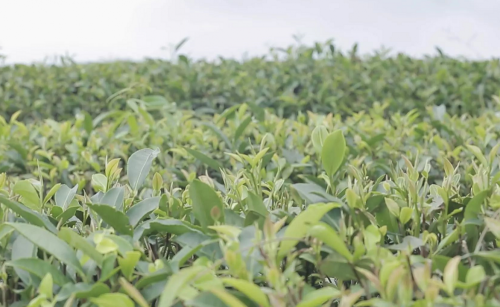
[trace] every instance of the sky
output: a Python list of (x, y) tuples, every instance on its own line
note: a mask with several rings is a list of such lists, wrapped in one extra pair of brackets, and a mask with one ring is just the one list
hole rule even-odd
[(304, 43), (323, 42), (331, 38), (339, 49), (348, 50), (357, 42), (361, 53), (369, 53), (382, 47), (416, 56), (436, 53), (435, 47), (439, 46), (444, 52), (452, 56), (464, 56), (470, 58), (482, 58), (500, 57), (500, 17), (500, 1), (494, 0), (285, 0), (92, 0), (0, 0), (0, 55), (7, 56), (6, 63), (25, 63), (38, 62), (60, 55), (70, 55), (78, 62), (105, 61), (120, 59), (169, 58), (168, 48), (186, 38), (190, 38), (180, 51), (195, 58), (213, 59), (219, 56), (241, 59), (246, 56), (262, 55), (271, 47), (285, 47), (294, 43), (293, 35), (299, 35)]

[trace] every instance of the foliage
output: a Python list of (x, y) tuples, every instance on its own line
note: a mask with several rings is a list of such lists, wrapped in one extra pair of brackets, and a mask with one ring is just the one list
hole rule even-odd
[[(456, 109), (442, 105), (409, 105), (397, 107), (389, 101), (372, 105), (364, 111), (352, 114), (299, 112), (285, 119), (280, 112), (296, 112), (294, 108), (287, 111), (256, 108), (252, 101), (240, 104), (233, 101), (219, 114), (205, 114), (197, 103), (195, 111), (180, 107), (159, 96), (138, 98), (116, 95), (106, 107), (79, 112), (72, 118), (66, 110), (42, 121), (28, 108), (0, 118), (0, 305), (5, 306), (105, 307), (110, 306), (222, 306), (499, 306), (500, 174), (500, 120), (493, 108), (475, 115), (456, 115)], [(309, 107), (321, 111), (321, 104), (308, 101)], [(285, 60), (274, 65), (292, 65)], [(223, 63), (212, 69), (227, 69)], [(75, 100), (73, 106), (86, 106)], [(411, 106), (416, 109), (402, 112)]]
[(492, 107), (496, 108), (499, 102), (500, 68), (498, 59), (483, 61), (473, 61), (454, 59), (442, 54), (418, 59), (401, 54), (391, 55), (384, 51), (366, 56), (357, 55), (357, 46), (347, 52), (342, 52), (329, 41), (311, 46), (293, 45), (285, 49), (273, 48), (266, 56), (249, 58), (241, 61), (221, 58), (216, 61), (194, 60), (181, 53), (170, 61), (151, 59), (139, 63), (123, 61), (119, 62), (79, 64), (67, 58), (62, 58), (60, 64), (6, 65), (0, 66), (0, 115), (10, 117), (16, 110), (23, 109), (25, 117), (64, 120), (83, 110), (96, 117), (108, 109), (123, 108), (126, 102), (113, 99), (120, 96), (139, 98), (147, 94), (154, 95), (147, 102), (155, 106), (164, 99), (186, 109), (214, 113), (220, 112), (236, 104), (250, 103), (253, 108), (272, 108), (279, 116), (292, 117), (299, 111), (306, 112), (343, 114), (369, 110), (375, 102), (389, 105), (388, 114), (413, 110), (423, 111), (428, 106), (445, 104), (450, 114), (480, 114)]

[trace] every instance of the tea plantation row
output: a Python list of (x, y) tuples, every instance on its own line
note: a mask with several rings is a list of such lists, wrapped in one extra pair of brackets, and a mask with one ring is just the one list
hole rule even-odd
[(0, 303), (4, 306), (142, 306), (223, 306), (499, 306), (500, 232), (499, 148), (500, 118), (492, 111), (475, 116), (457, 116), (441, 105), (404, 113), (389, 111), (394, 105), (374, 103), (368, 111), (345, 116), (307, 112), (288, 118), (245, 104), (236, 104), (218, 115), (203, 115), (197, 110), (186, 110), (159, 97), (132, 99), (118, 95), (113, 103), (123, 109), (109, 109), (94, 117), (83, 112), (65, 121), (48, 120), (23, 120), (21, 112), (0, 119), (0, 280)]
[(221, 59), (215, 62), (191, 59), (183, 55), (177, 56), (173, 61), (149, 60), (140, 63), (124, 62), (78, 64), (66, 58), (59, 65), (0, 65), (0, 115), (9, 117), (19, 109), (24, 109), (23, 118), (68, 120), (82, 110), (94, 117), (109, 109), (124, 108), (125, 102), (107, 99), (121, 90), (131, 98), (140, 98), (147, 94), (159, 95), (183, 108), (200, 112), (216, 113), (237, 104), (247, 103), (254, 108), (273, 108), (279, 116), (292, 117), (299, 111), (309, 111), (326, 114), (330, 113), (346, 115), (355, 112), (370, 110), (375, 102), (388, 103), (387, 115), (399, 112), (408, 112), (414, 109), (424, 111), (427, 106), (446, 105), (450, 114), (479, 115), (491, 108), (498, 108), (500, 92), (500, 67), (498, 59), (483, 61), (472, 61), (458, 60), (441, 55), (417, 59), (402, 55), (389, 56), (382, 52), (368, 56), (359, 56), (354, 48), (349, 52), (339, 52), (330, 42), (311, 46), (291, 46), (284, 50), (274, 50), (262, 57), (255, 57), (240, 61)]

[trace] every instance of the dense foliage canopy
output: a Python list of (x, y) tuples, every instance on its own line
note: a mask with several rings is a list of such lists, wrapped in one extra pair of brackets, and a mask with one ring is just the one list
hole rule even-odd
[(326, 44), (288, 49), (283, 59), (256, 58), (241, 62), (221, 60), (217, 63), (195, 62), (181, 55), (176, 62), (154, 61), (135, 63), (81, 64), (70, 63), (60, 66), (5, 66), (0, 68), (0, 298), (2, 306), (58, 307), (83, 306), (195, 306), (199, 307), (250, 306), (306, 307), (327, 306), (500, 306), (500, 187), (500, 120), (496, 107), (500, 87), (498, 61), (467, 62), (441, 56), (419, 60), (400, 55), (392, 59), (382, 55), (360, 58), (354, 52), (342, 54)]

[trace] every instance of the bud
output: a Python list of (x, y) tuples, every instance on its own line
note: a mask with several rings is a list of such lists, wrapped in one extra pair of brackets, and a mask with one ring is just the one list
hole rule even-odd
[(3, 188), (6, 182), (6, 173), (1, 173), (0, 176), (0, 189)]
[(153, 184), (152, 182), (153, 190), (156, 192), (154, 193), (159, 193), (161, 188), (162, 188), (163, 184), (163, 179), (161, 175), (157, 172), (156, 172), (153, 177)]

